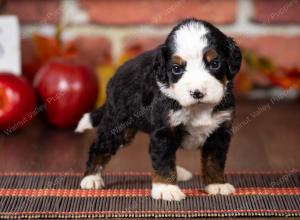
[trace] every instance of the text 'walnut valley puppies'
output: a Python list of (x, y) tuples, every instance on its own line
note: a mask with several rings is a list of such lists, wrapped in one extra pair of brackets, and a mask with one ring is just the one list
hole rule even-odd
[(210, 194), (229, 194), (235, 191), (234, 187), (224, 181), (224, 166), (231, 136), (231, 129), (234, 110), (233, 80), (240, 68), (241, 60), (241, 53), (239, 48), (232, 39), (226, 36), (214, 26), (204, 21), (192, 19), (188, 19), (174, 27), (164, 43), (155, 49), (144, 53), (121, 66), (109, 83), (107, 89), (107, 100), (104, 106), (91, 113), (85, 114), (79, 123), (76, 131), (81, 132), (89, 128), (96, 127), (98, 132), (97, 137), (90, 149), (85, 175), (81, 182), (81, 189), (97, 189), (105, 186), (101, 174), (104, 167), (121, 146), (125, 146), (131, 141), (138, 130), (148, 133), (150, 137), (150, 154), (154, 171), (152, 182), (152, 194), (153, 199), (178, 200), (184, 199), (185, 195), (177, 185), (177, 181), (186, 181), (193, 177), (190, 172), (181, 167), (176, 166), (175, 155), (178, 148), (202, 150), (202, 172), (206, 186), (205, 191)]

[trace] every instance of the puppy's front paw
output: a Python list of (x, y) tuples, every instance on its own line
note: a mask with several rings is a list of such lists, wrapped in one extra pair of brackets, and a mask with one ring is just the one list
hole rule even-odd
[(185, 199), (186, 196), (185, 195), (177, 185), (166, 184), (160, 183), (154, 183), (153, 182), (152, 187), (151, 195), (153, 199), (160, 199), (170, 201), (179, 201), (183, 199)]
[(177, 176), (177, 180), (180, 181), (187, 181), (191, 179), (192, 179), (193, 176), (191, 172), (180, 166), (176, 166)]
[(235, 192), (235, 190), (234, 186), (228, 183), (220, 184), (216, 183), (214, 184), (210, 184), (205, 187), (205, 191), (209, 194), (215, 195), (219, 194), (223, 195), (227, 195), (231, 194)]
[(80, 183), (80, 187), (83, 189), (99, 189), (105, 187), (104, 182), (100, 174), (96, 174), (94, 175), (90, 175), (86, 176), (82, 179)]

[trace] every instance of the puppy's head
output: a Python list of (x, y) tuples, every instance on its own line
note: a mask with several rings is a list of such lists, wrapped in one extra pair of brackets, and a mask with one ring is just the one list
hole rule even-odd
[(184, 21), (175, 27), (168, 36), (165, 44), (159, 47), (159, 52), (156, 60), (157, 76), (158, 85), (163, 93), (169, 97), (178, 101), (180, 105), (185, 107), (197, 104), (209, 104), (216, 105), (221, 101), (225, 93), (227, 83), (232, 80), (240, 68), (241, 60), (241, 54), (240, 50), (232, 39), (226, 36), (214, 26), (204, 21), (189, 19)]

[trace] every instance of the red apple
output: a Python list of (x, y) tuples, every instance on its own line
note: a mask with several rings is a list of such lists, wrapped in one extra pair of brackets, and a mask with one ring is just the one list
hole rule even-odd
[(58, 127), (68, 127), (76, 125), (77, 123), (84, 113), (90, 111), (94, 106), (97, 99), (98, 89), (97, 77), (86, 67), (82, 65), (60, 61), (51, 61), (39, 70), (34, 80), (34, 87), (37, 88), (39, 94), (46, 107), (46, 112), (48, 120), (50, 123)]
[(20, 128), (24, 127), (30, 123), (36, 114), (35, 107), (36, 109), (36, 98), (33, 87), (23, 78), (7, 73), (0, 73), (0, 130), (4, 130), (5, 134), (9, 134)]

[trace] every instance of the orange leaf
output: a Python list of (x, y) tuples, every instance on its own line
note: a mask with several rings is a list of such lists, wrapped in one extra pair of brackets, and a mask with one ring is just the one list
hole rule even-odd
[(291, 68), (286, 71), (287, 72), (287, 76), (291, 78), (300, 79), (300, 70), (297, 68)]
[(60, 57), (65, 58), (72, 58), (77, 56), (78, 54), (79, 56), (79, 51), (75, 44), (73, 43), (68, 43), (70, 44), (66, 44), (64, 49), (62, 49), (59, 55)]
[(50, 59), (60, 54), (60, 48), (59, 43), (55, 38), (47, 37), (37, 34), (36, 33), (33, 37), (33, 40), (35, 44), (37, 57), (40, 62), (43, 63), (47, 62)]
[(286, 89), (290, 88), (293, 84), (293, 82), (290, 78), (284, 77), (278, 77), (274, 75), (270, 75), (269, 78), (274, 84), (282, 88)]

